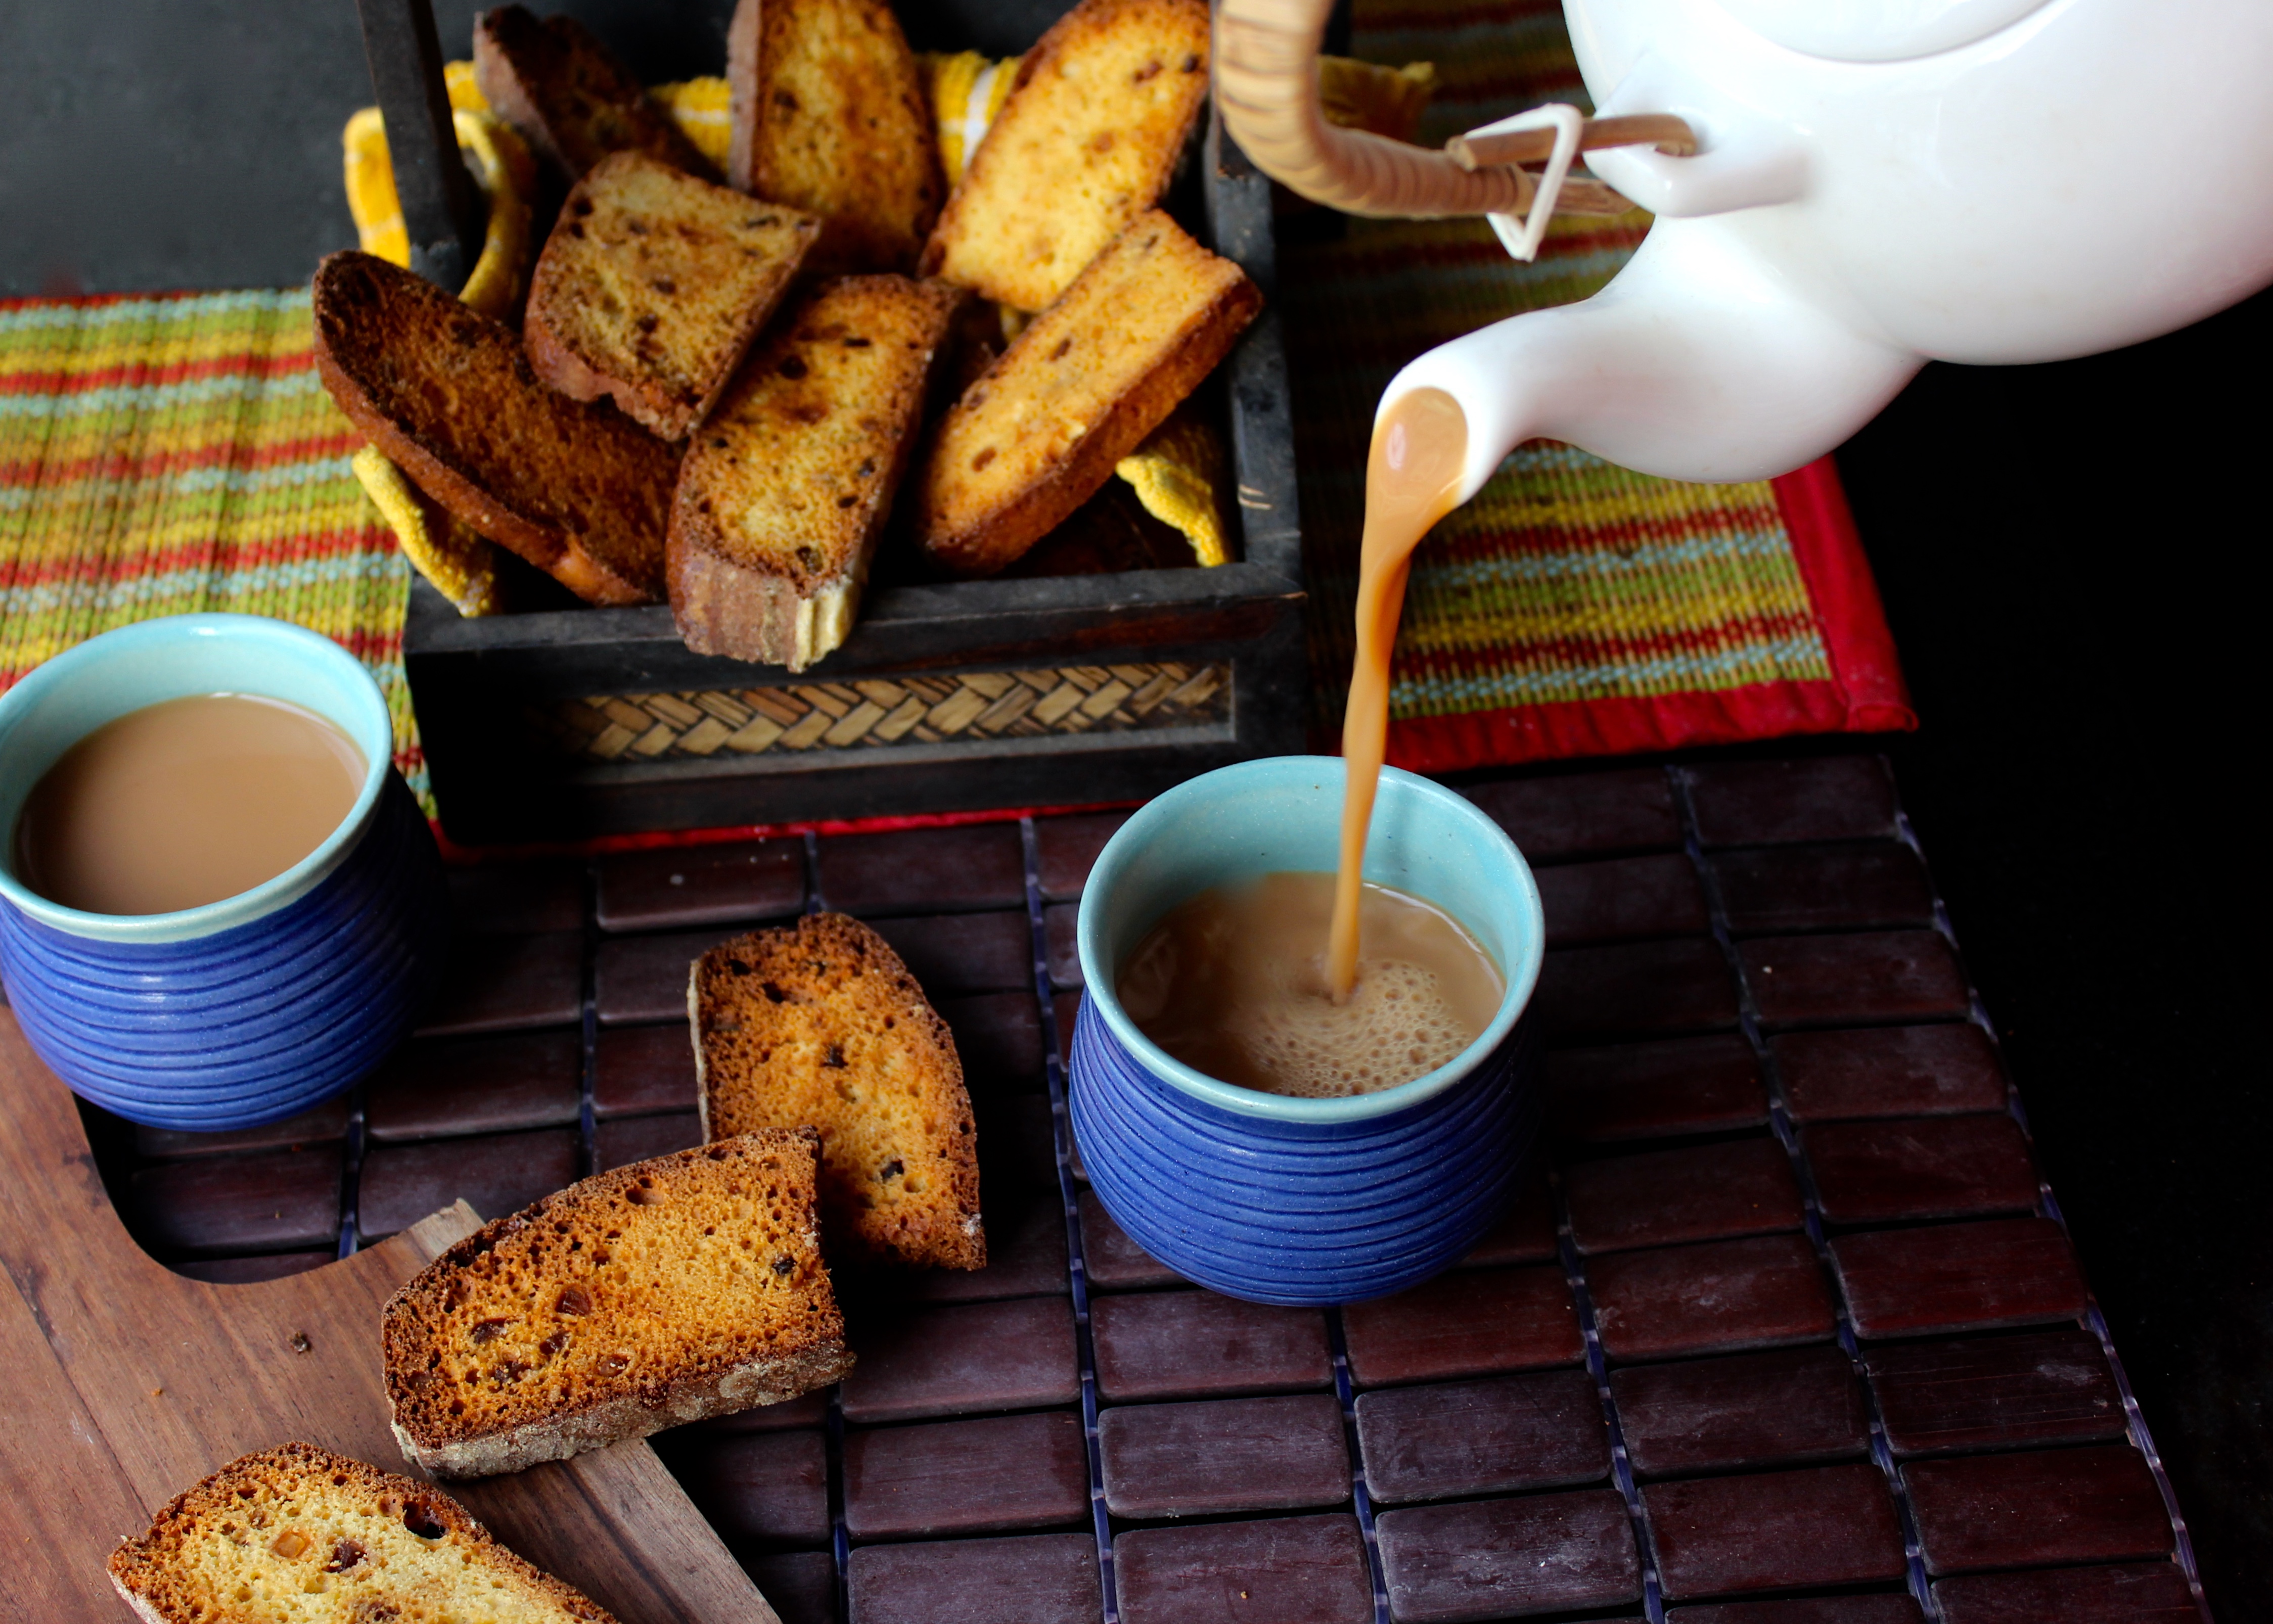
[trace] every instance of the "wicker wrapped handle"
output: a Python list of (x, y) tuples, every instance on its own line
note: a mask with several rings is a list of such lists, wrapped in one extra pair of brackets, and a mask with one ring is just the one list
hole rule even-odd
[[(1529, 131), (1509, 138), (1456, 138), (1443, 152), (1329, 124), (1318, 104), (1316, 63), (1332, 0), (1222, 0), (1214, 44), (1216, 94), (1227, 129), (1261, 170), (1311, 201), (1356, 215), (1394, 218), (1432, 218), (1487, 214), (1527, 216), (1534, 197), (1534, 180), (1515, 165), (1525, 159), (1546, 157), (1552, 133)], [(1579, 149), (1648, 142), (1667, 152), (1694, 152), (1694, 138), (1681, 119), (1654, 115), (1591, 121)], [(1575, 180), (1565, 183), (1555, 206), (1569, 213), (1617, 213), (1631, 205), (1600, 181)]]
[(1305, 198), (1348, 213), (1378, 217), (1424, 218), (1527, 212), (1533, 190), (1530, 180), (1512, 167), (1466, 170), (1446, 154), (1327, 123), (1318, 106), (1316, 63), (1332, 0), (1222, 0), (1214, 49), (1216, 91), (1226, 126), (1257, 167)]

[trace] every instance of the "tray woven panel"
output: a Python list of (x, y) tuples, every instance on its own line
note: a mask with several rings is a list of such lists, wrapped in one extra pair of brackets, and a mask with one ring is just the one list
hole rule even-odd
[(818, 752), (941, 743), (970, 737), (1011, 737), (1178, 727), (1224, 721), (1229, 715), (1232, 690), (1229, 664), (1168, 662), (963, 673), (952, 677), (784, 685), (741, 690), (605, 695), (531, 711), (526, 719), (565, 753), (590, 760), (706, 758), (722, 750), (746, 754)]
[[(661, 1436), (664, 1456), (787, 1620), (1156, 1622), (1669, 1618), (1681, 1624), (2199, 1619), (2184, 1528), (2134, 1407), (1882, 761), (1851, 756), (1615, 771), (1467, 785), (1537, 865), (1550, 936), (1537, 1008), (1549, 1028), (1549, 1153), (1540, 1176), (1463, 1267), (1399, 1298), (1327, 1313), (1258, 1308), (1190, 1288), (1129, 1244), (1084, 1185), (1065, 1117), (1062, 1054), (1079, 984), (1070, 925), (1087, 867), (1121, 813), (693, 848), (459, 871), (459, 960), (424, 1034), (351, 1099), (270, 1131), (206, 1139), (93, 1121), (105, 1176), (144, 1243), (188, 1273), (244, 1280), (312, 1266), (463, 1195), (485, 1215), (510, 1210), (583, 1173), (697, 1141), (683, 995), (688, 959), (732, 932), (825, 904), (867, 917), (905, 957), (956, 1032), (978, 1111), (992, 1266), (978, 1274), (840, 1280), (860, 1366), (839, 1390)], [(1720, 1611), (1767, 1596), (1783, 1611)]]

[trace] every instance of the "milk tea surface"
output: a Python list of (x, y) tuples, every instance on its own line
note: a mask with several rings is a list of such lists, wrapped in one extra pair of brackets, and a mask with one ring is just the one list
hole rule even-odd
[(95, 914), (139, 916), (197, 907), (244, 892), (288, 870), (319, 846), (349, 814), (359, 796), (367, 766), (356, 745), (326, 718), (282, 701), (250, 696), (215, 693), (169, 700), (117, 717), (76, 744), (44, 775), (26, 801), (14, 833), (13, 869), (22, 884), (54, 902)]
[(1335, 902), (1335, 874), (1279, 872), (1239, 885), (1212, 888), (1177, 906), (1148, 932), (1119, 969), (1115, 988), (1121, 1004), (1143, 1033), (1172, 1056), (1211, 1077), (1264, 1092), (1309, 1097), (1347, 1096), (1397, 1087), (1452, 1061), (1484, 1031), (1502, 1002), (1505, 982), (1489, 954), (1458, 923), (1424, 901), (1367, 883), (1358, 901), (1363, 949), (1348, 998), (1337, 1001), (1326, 977), (1327, 935)]

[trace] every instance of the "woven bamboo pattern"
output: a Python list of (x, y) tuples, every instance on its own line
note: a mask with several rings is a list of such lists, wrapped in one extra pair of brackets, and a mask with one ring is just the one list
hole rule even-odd
[(112, 627), (157, 616), (206, 610), (244, 611), (291, 620), (332, 637), (362, 659), (382, 686), (395, 720), (398, 763), (424, 798), (426, 781), (401, 660), (409, 569), (349, 468), (361, 440), (323, 391), (313, 368), (310, 295), (303, 288), (172, 297), (0, 303), (0, 689), (64, 648)]
[[(1393, 670), (1392, 721), (1512, 709), (1563, 701), (1654, 697), (1829, 678), (1828, 654), (1778, 504), (1767, 483), (1699, 486), (1637, 475), (1569, 447), (1535, 441), (1520, 448), (1474, 501), (1447, 518), (1415, 553)], [(1309, 583), (1316, 722), (1338, 727), (1350, 662), (1363, 471), (1374, 410), (1394, 371), (1423, 350), (1496, 320), (1593, 295), (1623, 266), (1650, 225), (1639, 210), (1611, 220), (1559, 217), (1534, 264), (1512, 260), (1484, 221), (1350, 221), (1339, 240), (1288, 247), (1284, 272)], [(1377, 62), (1433, 61), (1441, 83), (1417, 138), (1426, 146), (1546, 100), (1588, 105), (1556, 0), (1356, 0), (1353, 53)]]
[(598, 696), (529, 710), (527, 719), (566, 754), (599, 762), (853, 750), (1056, 735), (1159, 730), (1228, 722), (1233, 677), (1229, 664), (1161, 662), (994, 672), (833, 684), (800, 684), (740, 690)]

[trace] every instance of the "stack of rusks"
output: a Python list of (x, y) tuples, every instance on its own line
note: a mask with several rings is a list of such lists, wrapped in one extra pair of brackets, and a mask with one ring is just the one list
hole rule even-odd
[(573, 20), (505, 6), (477, 19), (473, 63), (481, 94), (567, 191), (533, 270), (520, 330), (371, 253), (333, 254), (315, 276), (316, 349), (323, 381), (351, 421), (436, 509), (598, 604), (670, 602), (680, 635), (696, 651), (804, 669), (844, 642), (888, 530), (939, 575), (983, 577), (1012, 565), (1085, 501), (1216, 366), (1261, 304), (1240, 267), (1201, 247), (1159, 206), (1207, 99), (1210, 23), (1206, 0), (1082, 0), (1019, 62), (1010, 91), (949, 191), (922, 71), (885, 0), (739, 0), (728, 39), (730, 148), (723, 176), (601, 42)]
[[(829, 1261), (862, 1272), (980, 1269), (986, 1263), (975, 1123), (953, 1036), (903, 962), (874, 931), (843, 915), (823, 914), (724, 941), (690, 965), (688, 998), (704, 1145), (599, 1173), (480, 1228), (445, 1250), (392, 1298), (379, 1326), (394, 1433), (406, 1459), (433, 1477), (463, 1478), (507, 1472), (826, 1388), (854, 1366)], [(451, 1497), (425, 1484), (296, 1441), (238, 1459), (178, 1496), (109, 1560), (112, 1582), (140, 1617), (158, 1624), (368, 1624), (442, 1620), (610, 1623), (602, 1607), (496, 1543)]]

